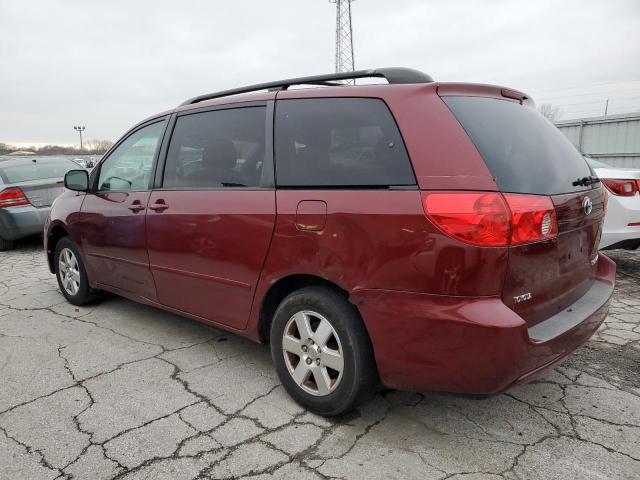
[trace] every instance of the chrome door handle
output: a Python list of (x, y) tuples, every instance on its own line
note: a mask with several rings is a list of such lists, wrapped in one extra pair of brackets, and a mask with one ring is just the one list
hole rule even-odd
[(163, 211), (169, 208), (169, 207), (167, 204), (163, 203), (155, 203), (150, 205), (147, 207), (155, 211)]

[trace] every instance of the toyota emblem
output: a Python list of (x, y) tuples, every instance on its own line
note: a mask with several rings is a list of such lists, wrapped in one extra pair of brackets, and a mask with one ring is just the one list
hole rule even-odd
[(588, 197), (584, 197), (582, 204), (585, 215), (589, 215), (592, 212), (593, 206), (592, 200)]

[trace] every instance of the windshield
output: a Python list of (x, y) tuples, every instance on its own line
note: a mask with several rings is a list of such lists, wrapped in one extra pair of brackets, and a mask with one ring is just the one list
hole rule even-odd
[(551, 123), (533, 108), (512, 101), (483, 97), (471, 97), (451, 96), (442, 98), (470, 137), (494, 176), (501, 191), (507, 192), (551, 195), (574, 192), (594, 188), (576, 181), (593, 174), (583, 157), (564, 135)]

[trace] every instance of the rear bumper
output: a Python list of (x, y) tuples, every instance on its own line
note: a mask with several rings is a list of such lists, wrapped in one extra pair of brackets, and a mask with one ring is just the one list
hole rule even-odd
[(550, 367), (587, 342), (606, 317), (615, 279), (616, 264), (600, 253), (596, 280), (591, 290), (568, 309), (529, 329), (524, 320), (506, 306), (496, 297), (456, 297), (376, 290), (358, 290), (352, 297), (362, 314), (372, 340), (379, 373), (383, 384), (393, 388), (445, 391), (478, 394), (496, 394)]
[(43, 233), (43, 226), (49, 214), (50, 208), (46, 207), (37, 208), (31, 205), (20, 206), (4, 208), (0, 208), (0, 237), (9, 240), (15, 240), (29, 236)]

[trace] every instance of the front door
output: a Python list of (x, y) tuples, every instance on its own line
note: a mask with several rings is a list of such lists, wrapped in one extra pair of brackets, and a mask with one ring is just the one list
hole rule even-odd
[(248, 320), (256, 284), (270, 243), (276, 216), (273, 182), (271, 135), (265, 135), (272, 125), (267, 120), (268, 106), (263, 103), (245, 107), (220, 109), (178, 116), (169, 146), (161, 184), (151, 194), (147, 219), (147, 234), (150, 265), (157, 289), (159, 303), (232, 328), (244, 329)]
[(100, 164), (95, 190), (87, 195), (83, 203), (80, 228), (81, 238), (91, 276), (101, 284), (117, 288), (123, 292), (141, 296), (152, 300), (156, 299), (155, 288), (150, 270), (147, 252), (145, 223), (146, 209), (150, 195), (150, 183), (153, 162), (167, 122), (163, 120), (137, 130), (129, 136)]

